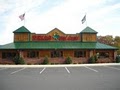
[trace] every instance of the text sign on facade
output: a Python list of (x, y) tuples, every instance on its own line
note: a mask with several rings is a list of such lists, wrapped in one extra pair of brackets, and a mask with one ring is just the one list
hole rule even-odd
[(41, 35), (33, 35), (32, 37), (32, 41), (46, 41), (47, 39), (47, 41), (51, 40), (52, 37), (51, 36)]
[[(47, 35), (33, 35), (32, 37), (32, 41), (50, 41), (55, 40), (53, 36)], [(59, 36), (59, 38), (57, 38), (57, 40), (62, 41), (77, 41), (79, 38), (79, 36), (75, 36), (68, 35), (64, 36)]]

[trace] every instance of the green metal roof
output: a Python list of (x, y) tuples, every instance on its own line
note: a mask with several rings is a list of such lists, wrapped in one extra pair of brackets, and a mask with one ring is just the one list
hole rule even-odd
[(4, 45), (1, 47), (0, 48), (1, 49), (116, 49), (118, 48), (114, 47), (107, 45), (97, 42), (85, 42), (71, 41), (72, 42), (65, 41), (67, 42), (63, 41), (45, 41), (41, 42), (21, 42), (11, 43)]
[(89, 27), (87, 27), (80, 32), (81, 33), (98, 33), (96, 31)]
[(23, 26), (19, 28), (12, 33), (30, 33), (30, 31), (25, 27)]

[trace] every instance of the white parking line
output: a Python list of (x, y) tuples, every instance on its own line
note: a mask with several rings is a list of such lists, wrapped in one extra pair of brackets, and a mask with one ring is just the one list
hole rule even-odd
[(40, 72), (41, 75), (42, 73), (46, 68), (45, 66)]
[(84, 67), (95, 72), (99, 72), (98, 71), (89, 67), (85, 66)]
[(68, 73), (70, 73), (70, 72), (66, 66), (65, 68)]
[(24, 68), (17, 70), (11, 73), (12, 74), (16, 73), (25, 69), (25, 66)]
[(113, 69), (120, 70), (119, 68), (117, 68), (109, 66), (103, 66), (105, 67)]

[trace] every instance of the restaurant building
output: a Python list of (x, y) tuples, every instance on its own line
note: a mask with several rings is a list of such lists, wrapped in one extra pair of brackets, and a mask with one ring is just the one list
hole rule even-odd
[(114, 62), (117, 52), (116, 53), (117, 48), (104, 44), (97, 42), (97, 32), (91, 28), (89, 27), (87, 27), (80, 32), (81, 33), (71, 34), (66, 34), (60, 30), (56, 28), (45, 34), (38, 34), (30, 32), (26, 27), (22, 26), (13, 32), (14, 34), (14, 42), (0, 46), (0, 64), (14, 64), (13, 60), (16, 55), (18, 55), (23, 58), (27, 65), (28, 64), (40, 64), (42, 63), (44, 58), (47, 56), (50, 64), (64, 64), (67, 57), (71, 57), (72, 61), (72, 63), (88, 63), (89, 58), (96, 55), (98, 56), (98, 58), (97, 62), (102, 63), (100, 62), (105, 62), (109, 63), (110, 62)]

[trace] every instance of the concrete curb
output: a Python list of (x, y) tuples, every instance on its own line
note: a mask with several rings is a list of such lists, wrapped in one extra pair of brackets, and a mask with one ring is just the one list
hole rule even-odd
[(108, 65), (119, 66), (120, 64), (120, 63), (106, 63), (98, 64), (100, 63), (96, 64), (68, 64), (54, 65), (0, 65), (0, 68), (25, 68), (23, 67), (30, 68), (35, 68), (48, 67), (78, 67), (91, 66), (107, 66), (105, 65), (110, 66)]

